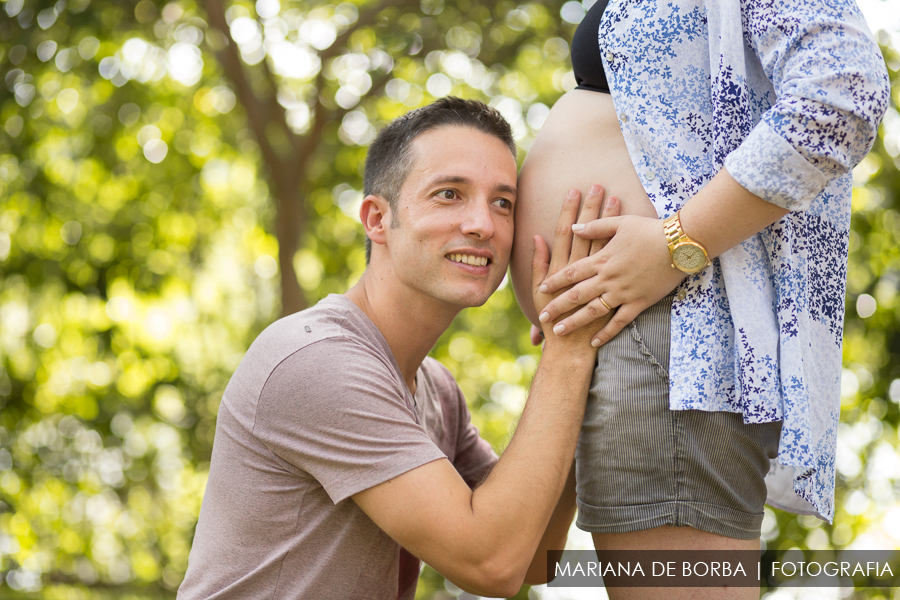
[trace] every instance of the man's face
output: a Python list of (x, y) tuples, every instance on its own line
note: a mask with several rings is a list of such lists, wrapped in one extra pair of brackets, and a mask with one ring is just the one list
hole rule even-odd
[(515, 160), (508, 147), (497, 138), (466, 126), (446, 126), (423, 133), (412, 142), (414, 166), (401, 187), (392, 226), (386, 232), (389, 257), (393, 270), (407, 292), (421, 294), (459, 308), (482, 305), (497, 288), (505, 274), (509, 260), (513, 238), (513, 213), (517, 175)]

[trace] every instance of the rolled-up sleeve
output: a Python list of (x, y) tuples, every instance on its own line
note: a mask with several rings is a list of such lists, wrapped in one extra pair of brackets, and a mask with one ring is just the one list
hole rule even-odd
[(756, 52), (777, 99), (741, 144), (725, 159), (725, 168), (743, 187), (766, 200), (792, 211), (804, 211), (830, 181), (848, 172), (859, 163), (873, 145), (878, 125), (888, 105), (890, 90), (884, 60), (861, 15), (852, 0), (832, 3), (786, 0), (777, 3), (746, 0), (742, 5), (745, 41)]

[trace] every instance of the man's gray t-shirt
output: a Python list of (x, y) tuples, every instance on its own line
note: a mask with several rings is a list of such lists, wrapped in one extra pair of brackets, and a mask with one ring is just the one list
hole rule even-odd
[(471, 423), (464, 397), (449, 371), (430, 357), (418, 369), (416, 396), (411, 395), (386, 340), (372, 322), (346, 297), (333, 294), (309, 309), (277, 321), (257, 338), (227, 386), (218, 413), (209, 478), (185, 578), (178, 592), (179, 600), (209, 598), (410, 599), (414, 597), (419, 562), (376, 526), (349, 497), (426, 463), (447, 457), (471, 487), (496, 460), (496, 456)]

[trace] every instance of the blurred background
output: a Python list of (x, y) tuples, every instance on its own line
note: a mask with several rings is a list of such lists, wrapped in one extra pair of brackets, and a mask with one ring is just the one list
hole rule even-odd
[[(509, 0), (356, 0), (352, 2), (191, 0), (1, 0), (0, 10), (0, 303), (0, 599), (171, 599), (182, 580), (207, 476), (217, 410), (224, 386), (253, 338), (271, 322), (352, 285), (364, 270), (363, 233), (357, 217), (365, 151), (380, 126), (408, 110), (448, 94), (487, 100), (511, 121), (522, 158), (556, 98), (575, 86), (567, 43), (592, 0), (521, 3)], [(867, 0), (862, 6), (884, 52), (893, 83), (893, 99), (872, 152), (855, 171), (838, 470), (837, 512), (833, 526), (767, 509), (763, 538), (768, 548), (900, 548), (900, 461), (897, 430), (900, 416), (900, 202), (900, 0)], [(463, 312), (432, 352), (456, 375), (483, 435), (501, 452), (520, 410), (539, 352), (528, 342), (528, 327), (506, 282), (484, 307)], [(421, 577), (417, 598), (468, 597), (427, 567)], [(516, 598), (603, 598), (603, 590), (538, 589), (523, 589)], [(900, 598), (898, 590), (819, 590), (819, 598)], [(797, 597), (789, 590), (768, 590), (771, 599)], [(589, 547), (589, 538), (573, 532), (571, 545)]]

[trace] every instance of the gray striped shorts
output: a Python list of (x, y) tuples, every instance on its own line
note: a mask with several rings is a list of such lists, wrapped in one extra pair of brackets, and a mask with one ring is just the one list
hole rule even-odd
[(576, 453), (576, 473), (578, 504), (577, 527), (589, 532), (620, 533), (644, 530), (662, 526), (687, 526), (733, 538), (750, 539), (759, 538), (766, 495), (764, 478), (777, 451), (782, 422), (745, 425), (739, 412), (669, 411), (668, 377), (670, 316), (673, 294), (641, 313), (635, 321), (600, 349)]

